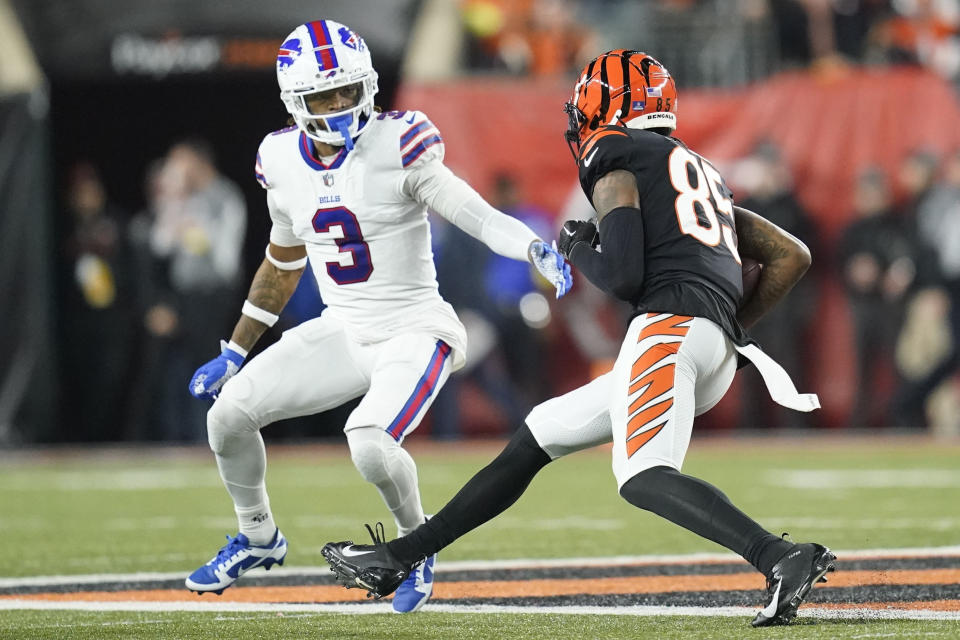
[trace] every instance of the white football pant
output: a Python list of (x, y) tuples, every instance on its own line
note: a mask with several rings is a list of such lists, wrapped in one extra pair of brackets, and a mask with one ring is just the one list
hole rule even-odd
[(260, 428), (282, 419), (319, 413), (366, 394), (350, 415), (345, 426), (354, 464), (366, 479), (376, 485), (395, 518), (401, 534), (424, 522), (414, 462), (400, 444), (418, 425), (450, 373), (452, 363), (450, 346), (435, 337), (424, 333), (403, 334), (379, 343), (359, 343), (350, 338), (340, 320), (325, 315), (286, 331), (280, 340), (250, 360), (224, 387), (208, 414), (208, 436), (226, 487), (233, 498), (244, 531), (243, 514), (270, 510), (264, 484), (266, 460)]
[(552, 458), (613, 441), (613, 468), (619, 487), (636, 474), (655, 466), (681, 467), (690, 441), (694, 417), (714, 407), (728, 390), (736, 371), (737, 359), (733, 344), (717, 325), (704, 318), (666, 314), (643, 314), (631, 322), (612, 371), (579, 388), (535, 407), (526, 421), (541, 446)]

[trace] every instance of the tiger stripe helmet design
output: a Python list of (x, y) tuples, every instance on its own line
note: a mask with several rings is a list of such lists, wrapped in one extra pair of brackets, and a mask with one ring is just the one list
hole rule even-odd
[(662, 128), (671, 131), (676, 128), (677, 92), (673, 78), (664, 66), (652, 56), (642, 52), (619, 49), (602, 54), (587, 64), (575, 85), (573, 98), (563, 106), (569, 120), (566, 138), (575, 157), (580, 146), (591, 133), (603, 126), (614, 125), (640, 129)]

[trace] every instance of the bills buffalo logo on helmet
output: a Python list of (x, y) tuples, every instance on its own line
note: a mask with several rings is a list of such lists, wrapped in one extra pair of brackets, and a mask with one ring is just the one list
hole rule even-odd
[(345, 27), (341, 27), (338, 32), (341, 39), (342, 44), (355, 50), (359, 51), (363, 51), (363, 40), (358, 37), (354, 32)]
[(278, 50), (277, 64), (280, 69), (284, 69), (290, 66), (301, 54), (302, 50), (299, 38), (291, 38), (284, 42)]

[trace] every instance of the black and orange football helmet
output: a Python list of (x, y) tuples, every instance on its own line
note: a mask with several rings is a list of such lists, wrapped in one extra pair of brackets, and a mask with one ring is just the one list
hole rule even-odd
[(589, 135), (602, 126), (615, 125), (641, 129), (662, 128), (671, 131), (676, 128), (677, 92), (673, 78), (660, 62), (646, 53), (619, 49), (602, 54), (587, 64), (576, 83), (572, 100), (564, 105), (569, 121), (566, 138), (575, 157), (580, 146)]

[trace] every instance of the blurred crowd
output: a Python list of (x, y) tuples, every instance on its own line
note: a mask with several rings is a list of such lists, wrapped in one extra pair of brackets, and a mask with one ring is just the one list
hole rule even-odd
[[(912, 64), (924, 66), (955, 82), (960, 82), (960, 0), (662, 0), (654, 3), (617, 0), (462, 0), (460, 20), (466, 37), (462, 65), (469, 70), (490, 70), (537, 76), (575, 73), (598, 50), (626, 46), (646, 47), (664, 57), (669, 38), (681, 37), (684, 50), (691, 55), (713, 50), (716, 31), (726, 29), (737, 35), (732, 46), (749, 50), (752, 40), (758, 40), (757, 56), (778, 61), (774, 66), (764, 62), (769, 71), (809, 65), (827, 69), (848, 64)], [(671, 60), (671, 70), (689, 84), (694, 78), (693, 71), (677, 74), (678, 60)], [(701, 47), (689, 47), (689, 42), (702, 40)]]
[(118, 210), (111, 202), (97, 167), (79, 162), (70, 173), (65, 202), (72, 228), (66, 241), (65, 300), (61, 313), (64, 344), (62, 379), (65, 412), (73, 421), (63, 439), (81, 441), (107, 441), (133, 439), (191, 441), (205, 439), (205, 407), (187, 394), (186, 383), (199, 362), (216, 349), (235, 320), (244, 277), (241, 257), (247, 222), (246, 203), (237, 187), (217, 171), (211, 146), (202, 140), (185, 140), (172, 146), (167, 155), (154, 163), (146, 178), (147, 207), (134, 215)]
[[(741, 198), (741, 205), (763, 215), (806, 242), (818, 258), (815, 269), (791, 294), (750, 332), (763, 347), (798, 376), (800, 387), (809, 373), (808, 345), (817, 343), (818, 304), (826, 287), (840, 285), (849, 311), (854, 358), (855, 392), (845, 425), (853, 428), (918, 427), (932, 425), (955, 430), (960, 389), (949, 383), (960, 365), (960, 192), (960, 149), (944, 157), (922, 148), (908, 155), (892, 177), (878, 167), (867, 167), (857, 176), (851, 214), (838, 240), (827, 245), (792, 191), (790, 172), (774, 145), (762, 142), (750, 156), (736, 163), (730, 175)], [(741, 426), (807, 427), (808, 415), (781, 410), (766, 399), (757, 376), (744, 371), (751, 400), (741, 420)]]

